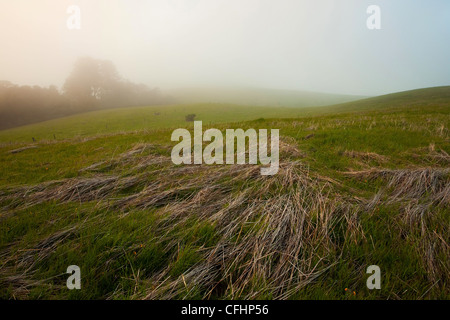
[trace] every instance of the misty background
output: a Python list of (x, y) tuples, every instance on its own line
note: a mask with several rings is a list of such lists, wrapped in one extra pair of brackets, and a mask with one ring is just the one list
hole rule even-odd
[[(24, 102), (17, 101), (17, 96), (40, 100), (41, 108), (56, 110), (63, 115), (99, 107), (144, 104), (165, 104), (174, 102), (177, 94), (193, 101), (202, 94), (202, 88), (262, 88), (286, 90), (290, 92), (319, 92), (346, 95), (336, 100), (336, 96), (322, 96), (322, 100), (307, 99), (305, 103), (315, 105), (352, 100), (361, 96), (371, 96), (418, 88), (450, 84), (450, 2), (446, 0), (344, 0), (279, 0), (132, 0), (0, 0), (0, 38), (2, 42), (0, 57), (0, 80), (4, 80), (0, 92), (9, 92), (9, 97), (0, 99), (10, 110)], [(103, 99), (91, 89), (89, 101), (83, 101), (83, 93), (76, 95), (66, 90), (68, 82), (83, 84), (81, 78), (93, 80), (91, 76), (81, 75), (73, 81), (80, 59), (90, 59), (100, 65), (110, 65), (111, 72), (95, 90), (102, 92)], [(369, 30), (366, 25), (368, 6), (374, 4), (381, 7), (381, 30)], [(67, 7), (77, 5), (81, 10), (81, 30), (67, 29)], [(51, 117), (28, 114), (29, 119), (42, 120)], [(227, 89), (226, 96), (236, 95), (236, 89)], [(254, 89), (254, 97), (263, 93)], [(16, 116), (9, 114), (9, 123)], [(2, 113), (3, 123), (8, 118)], [(20, 121), (10, 126), (28, 122)]]

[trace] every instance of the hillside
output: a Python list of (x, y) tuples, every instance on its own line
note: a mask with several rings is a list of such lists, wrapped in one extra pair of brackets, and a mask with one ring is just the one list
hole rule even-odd
[[(448, 241), (450, 237), (450, 87), (442, 87), (399, 93), (335, 106), (299, 109), (287, 108), (264, 109), (222, 105), (219, 113), (216, 105), (173, 106), (168, 114), (161, 113), (154, 122), (144, 123), (156, 111), (151, 108), (112, 110), (108, 113), (92, 113), (2, 132), (0, 150), (0, 298), (149, 299), (448, 299), (450, 295), (450, 247)], [(260, 176), (260, 165), (173, 165), (169, 155), (174, 144), (169, 140), (174, 126), (193, 128), (183, 120), (186, 112), (197, 113), (205, 128), (214, 127), (223, 130), (230, 128), (280, 129), (280, 171), (274, 176)], [(65, 270), (70, 263), (81, 267), (83, 290), (67, 291)], [(370, 265), (379, 265), (382, 273), (382, 290), (367, 290), (365, 269)], [(62, 130), (52, 139), (54, 129)]]
[(298, 109), (277, 107), (262, 107), (221, 104), (194, 104), (189, 105), (155, 106), (120, 108), (85, 113), (73, 116), (52, 120), (8, 130), (0, 131), (0, 143), (21, 143), (30, 142), (34, 138), (39, 141), (44, 140), (49, 140), (53, 141), (76, 137), (86, 137), (94, 135), (141, 130), (148, 130), (183, 127), (193, 125), (184, 118), (190, 114), (195, 114), (197, 120), (201, 120), (207, 123), (221, 123), (252, 120), (262, 117), (270, 118), (279, 117), (289, 118), (296, 117), (301, 114)]
[(438, 106), (449, 106), (450, 96), (450, 86), (443, 86), (441, 87), (437, 87), (418, 89), (384, 95), (360, 100), (332, 106), (332, 111), (355, 111), (379, 109), (385, 108), (407, 107), (411, 108), (415, 107)]
[(343, 103), (328, 106), (314, 107), (309, 107), (301, 108), (302, 115), (321, 115), (351, 112), (361, 112), (373, 110), (384, 110), (400, 108), (424, 107), (431, 106), (448, 107), (450, 99), (450, 86), (443, 86), (441, 87), (436, 87), (419, 89), (389, 94)]
[[(197, 88), (173, 90), (165, 94), (156, 89), (150, 89), (145, 86), (119, 82), (111, 88), (102, 88), (101, 92), (109, 92), (100, 100), (92, 100), (92, 97), (84, 99), (77, 97), (78, 92), (78, 85), (75, 86), (73, 94), (60, 94), (55, 87), (47, 88), (23, 86), (18, 86), (6, 81), (0, 81), (0, 131), (30, 124), (40, 123), (73, 115), (77, 118), (80, 114), (97, 111), (98, 115), (102, 114), (108, 116), (115, 113), (111, 108), (132, 109), (124, 114), (132, 114), (133, 110), (140, 112), (131, 106), (154, 106), (154, 113), (161, 113), (161, 106), (175, 105), (223, 104), (230, 105), (230, 104), (253, 107), (257, 106), (270, 107), (310, 107), (327, 105), (356, 100), (363, 97), (310, 92), (248, 88)], [(144, 125), (156, 125), (159, 121), (146, 120)], [(249, 119), (245, 116), (237, 118), (244, 120)], [(84, 83), (84, 80), (77, 80), (76, 83)], [(265, 114), (265, 109), (256, 111)], [(111, 81), (105, 80), (101, 83), (110, 83)], [(124, 115), (119, 110), (116, 115)], [(95, 69), (93, 66), (86, 69)], [(77, 96), (76, 100), (71, 96)], [(217, 107), (223, 109), (223, 105)]]
[(428, 88), (397, 93), (341, 104), (319, 107), (289, 108), (283, 107), (260, 107), (212, 103), (163, 106), (131, 107), (97, 111), (43, 122), (36, 124), (0, 131), (0, 143), (25, 143), (34, 140), (58, 140), (76, 137), (82, 137), (101, 134), (108, 134), (120, 132), (189, 126), (185, 119), (187, 114), (196, 114), (196, 120), (201, 120), (209, 124), (245, 121), (261, 118), (292, 118), (323, 115), (359, 111), (365, 111), (403, 107), (424, 106), (448, 107), (450, 99), (450, 86), (445, 87)]

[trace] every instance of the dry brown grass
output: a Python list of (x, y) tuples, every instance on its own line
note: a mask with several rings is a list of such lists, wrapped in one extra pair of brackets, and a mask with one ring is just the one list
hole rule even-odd
[(415, 243), (414, 247), (422, 259), (422, 263), (427, 273), (427, 277), (431, 283), (445, 285), (450, 279), (450, 247), (448, 243), (450, 232), (450, 226), (435, 213), (437, 209), (448, 210), (450, 202), (450, 168), (420, 168), (420, 169), (382, 170), (378, 169), (345, 173), (351, 176), (362, 179), (376, 179), (380, 178), (386, 181), (385, 187), (376, 194), (371, 200), (366, 203), (366, 208), (374, 214), (376, 206), (380, 204), (389, 205), (400, 205), (401, 209), (397, 221), (399, 229), (403, 237)]
[[(197, 189), (181, 198), (171, 197), (164, 210), (168, 214), (164, 224), (160, 227), (166, 228), (168, 233), (193, 215), (202, 221), (207, 221), (218, 227), (221, 238), (214, 248), (204, 248), (202, 261), (176, 279), (170, 278), (170, 268), (165, 269), (150, 281), (157, 287), (152, 289), (145, 295), (140, 294), (139, 298), (153, 299), (158, 298), (167, 299), (184, 296), (195, 290), (206, 292), (205, 299), (217, 294), (232, 299), (238, 298), (249, 299), (269, 293), (276, 299), (286, 299), (330, 268), (335, 262), (332, 257), (336, 244), (332, 239), (333, 229), (338, 220), (343, 219), (348, 225), (348, 237), (354, 232), (362, 232), (351, 206), (342, 206), (332, 191), (332, 186), (318, 181), (298, 162), (284, 163), (277, 175), (270, 177), (259, 176), (259, 168), (250, 166), (234, 166), (217, 170), (215, 177), (210, 171), (207, 175), (208, 179), (199, 179), (192, 184)], [(153, 195), (146, 194), (130, 200), (133, 205), (144, 205), (154, 202)], [(257, 183), (235, 190), (234, 185), (240, 179)], [(223, 181), (224, 176), (230, 179)]]
[[(355, 206), (344, 201), (334, 189), (331, 182), (311, 175), (308, 169), (298, 161), (288, 161), (281, 164), (277, 175), (268, 177), (260, 175), (260, 166), (246, 165), (204, 166), (172, 166), (169, 159), (161, 156), (142, 156), (137, 160), (134, 156), (142, 153), (142, 147), (131, 150), (117, 158), (123, 163), (131, 163), (138, 168), (151, 166), (153, 170), (131, 176), (99, 175), (50, 182), (31, 187), (9, 190), (6, 197), (12, 201), (8, 208), (23, 208), (50, 200), (83, 202), (96, 201), (102, 206), (118, 209), (124, 212), (135, 209), (160, 208), (161, 222), (156, 228), (167, 234), (193, 217), (216, 226), (221, 237), (215, 247), (201, 249), (202, 262), (197, 264), (178, 278), (174, 279), (169, 275), (170, 268), (165, 269), (151, 279), (158, 287), (140, 295), (139, 298), (171, 298), (185, 295), (187, 287), (191, 290), (200, 288), (206, 292), (206, 298), (219, 292), (229, 298), (241, 298), (250, 299), (269, 292), (276, 299), (286, 299), (330, 268), (335, 262), (334, 254), (337, 244), (333, 239), (334, 226), (343, 221), (348, 226), (346, 237), (362, 231), (358, 224), (357, 210)], [(37, 261), (65, 237), (56, 234), (37, 249), (44, 248), (39, 255), (24, 255), (19, 263), (25, 266), (31, 258)], [(297, 156), (300, 150), (283, 142), (280, 151)], [(138, 187), (138, 191), (119, 197), (118, 193), (132, 187)], [(174, 238), (167, 246), (167, 251), (180, 244)]]
[(430, 200), (430, 204), (443, 205), (448, 205), (450, 202), (450, 168), (420, 168), (418, 169), (399, 169), (395, 170), (387, 169), (374, 169), (362, 171), (347, 172), (346, 175), (367, 180), (372, 180), (380, 178), (387, 181), (386, 189), (389, 190), (390, 201), (398, 201), (404, 199), (417, 199), (426, 198)]
[(40, 286), (49, 286), (48, 279), (34, 280), (33, 275), (35, 272), (35, 266), (40, 262), (46, 259), (57, 250), (58, 246), (72, 237), (77, 233), (79, 226), (74, 226), (57, 232), (47, 237), (38, 243), (33, 248), (23, 249), (13, 252), (11, 245), (1, 251), (0, 256), (2, 262), (0, 265), (0, 287), (7, 288), (13, 293), (13, 299), (22, 299), (26, 298), (33, 287)]
[[(197, 165), (173, 166), (169, 157), (143, 153), (152, 146), (140, 145), (110, 161), (86, 168), (94, 176), (53, 181), (33, 186), (10, 189), (0, 195), (0, 200), (8, 200), (7, 210), (13, 210), (52, 200), (64, 202), (81, 202), (96, 201), (98, 206), (121, 211), (125, 214), (135, 209), (158, 209), (159, 219), (152, 228), (157, 228), (162, 237), (158, 239), (170, 253), (180, 246), (180, 240), (172, 236), (177, 228), (182, 228), (192, 218), (215, 226), (219, 238), (215, 246), (198, 248), (201, 260), (177, 277), (171, 276), (171, 264), (145, 280), (148, 289), (135, 292), (134, 298), (165, 299), (190, 297), (193, 292), (204, 292), (202, 298), (220, 297), (232, 299), (252, 299), (267, 295), (274, 299), (287, 299), (322, 275), (339, 261), (339, 256), (347, 242), (365, 241), (366, 237), (360, 223), (361, 216), (379, 205), (382, 199), (388, 198), (386, 203), (400, 203), (403, 209), (398, 221), (406, 237), (416, 237), (418, 232), (423, 240), (418, 248), (431, 281), (448, 280), (449, 268), (445, 258), (450, 256), (449, 248), (445, 234), (449, 234), (448, 226), (438, 232), (432, 228), (437, 223), (430, 208), (448, 206), (450, 198), (449, 169), (430, 168), (393, 170), (377, 169), (345, 173), (358, 179), (384, 179), (385, 187), (372, 199), (366, 200), (342, 192), (340, 183), (333, 179), (313, 173), (299, 161), (295, 159), (301, 151), (283, 140), (280, 150), (289, 156), (280, 165), (278, 175), (261, 177), (259, 165), (233, 165), (215, 166)], [(16, 256), (16, 266), (31, 272), (36, 261), (41, 261), (61, 243), (76, 232), (78, 226), (54, 234), (37, 245), (35, 249)], [(134, 174), (122, 176), (95, 173), (101, 167), (132, 166)], [(3, 281), (14, 283), (19, 293), (29, 286), (28, 277), (9, 274)], [(364, 154), (369, 159), (384, 160), (380, 155)], [(122, 292), (115, 292), (110, 298), (119, 297)]]

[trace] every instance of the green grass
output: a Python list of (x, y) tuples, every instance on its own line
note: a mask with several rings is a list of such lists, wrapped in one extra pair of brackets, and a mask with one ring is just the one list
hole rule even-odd
[(146, 107), (135, 107), (105, 110), (86, 113), (60, 119), (52, 120), (9, 130), (0, 131), (0, 143), (32, 142), (33, 136), (37, 141), (48, 140), (53, 141), (77, 137), (86, 138), (102, 134), (115, 134), (121, 132), (125, 132), (189, 126), (185, 119), (187, 114), (196, 114), (196, 120), (201, 120), (206, 124), (221, 123), (250, 120), (262, 117), (272, 118), (277, 117), (295, 117), (301, 114), (299, 110), (294, 108), (258, 107), (242, 106), (223, 104), (198, 104), (196, 105), (154, 106)]
[[(319, 206), (315, 199), (304, 199), (307, 216), (305, 224), (292, 229), (305, 229), (304, 247), (291, 262), (300, 262), (309, 257), (312, 265), (323, 271), (311, 282), (290, 294), (289, 299), (450, 299), (448, 240), (450, 236), (450, 213), (447, 202), (438, 203), (436, 194), (431, 188), (417, 197), (409, 187), (398, 200), (394, 196), (397, 189), (406, 185), (388, 185), (390, 177), (347, 173), (389, 170), (404, 172), (407, 178), (415, 179), (411, 171), (427, 168), (440, 172), (449, 168), (450, 91), (448, 87), (423, 90), (370, 99), (338, 106), (304, 109), (251, 108), (226, 105), (202, 105), (119, 109), (90, 113), (1, 132), (0, 137), (0, 219), (0, 298), (49, 299), (85, 299), (167, 297), (160, 282), (174, 284), (178, 291), (174, 298), (269, 298), (277, 297), (278, 293), (271, 289), (272, 276), (252, 275), (247, 286), (238, 286), (243, 268), (254, 263), (254, 251), (245, 252), (245, 245), (257, 242), (259, 234), (274, 232), (277, 227), (287, 236), (291, 234), (276, 223), (268, 225), (258, 200), (272, 205), (281, 197), (309, 192), (325, 202)], [(184, 171), (185, 167), (144, 161), (170, 156), (171, 146), (170, 135), (174, 127), (193, 127), (183, 119), (187, 113), (196, 113), (206, 128), (279, 128), (283, 141), (300, 152), (282, 150), (280, 161), (288, 163), (298, 161), (313, 181), (293, 184), (234, 172), (232, 166), (225, 166), (226, 174), (222, 175), (222, 167), (205, 167)], [(65, 192), (71, 182), (117, 175), (119, 181), (136, 178), (136, 183), (114, 189), (104, 196), (81, 199), (74, 193), (69, 201), (57, 199), (58, 192)], [(217, 254), (227, 242), (242, 249), (244, 253), (224, 260), (227, 277), (213, 288), (194, 280), (189, 272)], [(82, 290), (67, 291), (65, 269), (72, 264), (80, 266), (82, 273)], [(382, 290), (367, 290), (365, 268), (374, 263), (382, 269)], [(260, 258), (273, 272), (283, 259), (274, 252), (274, 258)], [(449, 173), (433, 180), (434, 185), (449, 186)], [(157, 192), (142, 202), (133, 202), (133, 198), (152, 191)], [(56, 180), (57, 189), (48, 186), (41, 190), (33, 189), (40, 184)], [(11, 154), (10, 150), (29, 145), (38, 147)], [(256, 210), (244, 221), (240, 221), (249, 206)], [(380, 202), (372, 206), (367, 204), (380, 191)], [(135, 154), (126, 155), (129, 150), (140, 150), (141, 146), (148, 146)], [(227, 230), (235, 223), (237, 229), (228, 235)], [(105, 189), (108, 185), (93, 188), (94, 193)], [(274, 207), (274, 217), (285, 214)], [(334, 201), (343, 207), (331, 211)], [(313, 232), (328, 232), (316, 239)], [(94, 169), (82, 170), (96, 163), (101, 163)], [(424, 209), (418, 217), (412, 209)], [(289, 175), (281, 171), (280, 176), (288, 180)], [(322, 220), (329, 213), (330, 222)], [(32, 144), (30, 135), (38, 141)], [(40, 201), (45, 194), (50, 199)], [(148, 202), (160, 196), (160, 201)], [(236, 204), (229, 199), (241, 199)]]
[(418, 106), (436, 106), (445, 107), (450, 95), (450, 87), (438, 87), (429, 89), (416, 90), (351, 102), (334, 106), (293, 108), (268, 106), (244, 106), (228, 104), (212, 103), (167, 106), (133, 107), (96, 111), (21, 127), (13, 129), (0, 131), (0, 143), (31, 143), (33, 138), (38, 141), (50, 141), (81, 137), (88, 138), (92, 136), (103, 134), (112, 134), (123, 132), (183, 127), (188, 126), (184, 117), (189, 114), (196, 114), (196, 120), (201, 120), (206, 124), (226, 123), (252, 120), (260, 118), (293, 118), (310, 116), (329, 115), (338, 113), (367, 111), (381, 109), (393, 109)]

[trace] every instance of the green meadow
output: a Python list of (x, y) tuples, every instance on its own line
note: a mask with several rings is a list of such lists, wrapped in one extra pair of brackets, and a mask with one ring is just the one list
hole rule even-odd
[[(121, 108), (92, 112), (30, 125), (0, 132), (0, 298), (11, 299), (444, 299), (450, 298), (450, 165), (450, 86), (404, 92), (324, 107), (245, 106), (213, 103)], [(259, 174), (260, 165), (173, 165), (169, 154), (175, 143), (169, 140), (173, 129), (194, 127), (184, 117), (194, 113), (206, 128), (280, 129), (280, 170), (277, 175), (265, 177)], [(77, 265), (81, 268), (82, 290), (67, 290), (68, 265)], [(366, 268), (377, 264), (381, 270), (381, 290), (368, 290)]]

